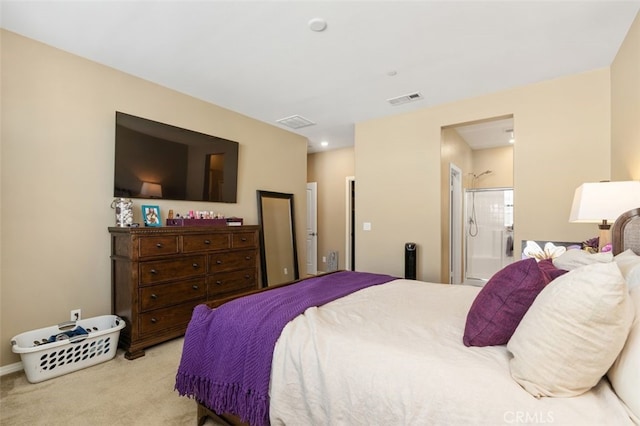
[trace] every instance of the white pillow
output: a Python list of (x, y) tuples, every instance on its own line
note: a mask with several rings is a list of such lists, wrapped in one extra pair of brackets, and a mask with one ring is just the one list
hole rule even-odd
[(609, 371), (607, 375), (613, 387), (619, 398), (623, 400), (627, 406), (639, 420), (640, 418), (640, 287), (630, 291), (631, 298), (635, 305), (636, 317), (624, 347), (614, 364)]
[(623, 276), (614, 262), (589, 265), (575, 269), (557, 278), (543, 289), (525, 315), (508, 343), (507, 347), (514, 357), (510, 361), (511, 375), (523, 388), (536, 397), (549, 396), (566, 397), (580, 395), (595, 386), (615, 361), (624, 344), (634, 317), (634, 308)]
[(613, 261), (613, 254), (610, 252), (594, 253), (596, 254), (590, 253), (584, 250), (573, 249), (565, 251), (565, 253), (553, 259), (553, 264), (558, 268), (570, 271), (579, 267), (596, 263), (607, 263)]
[(640, 286), (640, 256), (636, 255), (630, 248), (614, 257), (614, 261), (616, 262), (627, 282), (629, 290)]

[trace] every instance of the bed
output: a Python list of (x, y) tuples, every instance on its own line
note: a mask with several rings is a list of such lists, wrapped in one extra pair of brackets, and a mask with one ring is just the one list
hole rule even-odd
[[(175, 381), (178, 394), (197, 400), (199, 425), (209, 416), (228, 424), (317, 425), (513, 424), (610, 425), (640, 424), (640, 208), (624, 213), (613, 225), (613, 253), (590, 255), (577, 249), (555, 259), (525, 259), (495, 275), (485, 287), (455, 286), (400, 279), (382, 275), (341, 271), (236, 299), (215, 309), (197, 306), (186, 334), (182, 358)], [(275, 314), (279, 320), (265, 319)]]

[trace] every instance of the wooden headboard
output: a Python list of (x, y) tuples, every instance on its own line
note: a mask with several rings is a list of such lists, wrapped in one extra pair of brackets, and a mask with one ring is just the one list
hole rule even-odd
[(616, 255), (628, 249), (632, 249), (636, 254), (640, 255), (640, 208), (635, 208), (624, 213), (617, 219), (612, 227), (612, 238), (613, 254)]

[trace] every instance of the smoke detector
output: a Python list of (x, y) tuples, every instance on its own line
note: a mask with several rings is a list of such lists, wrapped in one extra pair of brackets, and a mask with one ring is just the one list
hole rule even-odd
[(312, 18), (308, 23), (310, 29), (315, 32), (321, 32), (325, 30), (327, 26), (327, 24), (325, 20), (321, 18)]
[(421, 93), (417, 92), (409, 94), (400, 96), (393, 98), (387, 99), (387, 102), (394, 106), (403, 104), (424, 99)]

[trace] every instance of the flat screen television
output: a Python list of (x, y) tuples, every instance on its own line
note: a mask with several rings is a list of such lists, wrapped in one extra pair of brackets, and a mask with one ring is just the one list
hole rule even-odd
[(116, 111), (114, 197), (137, 198), (154, 198), (158, 199), (236, 203), (237, 197), (238, 143), (233, 141), (185, 129)]

